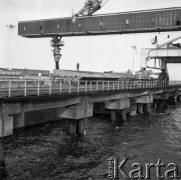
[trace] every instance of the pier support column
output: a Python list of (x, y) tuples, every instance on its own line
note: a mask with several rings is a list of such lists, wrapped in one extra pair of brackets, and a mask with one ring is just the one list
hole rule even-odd
[(76, 120), (67, 119), (66, 130), (67, 134), (70, 135), (74, 135), (72, 136), (76, 135)]
[(25, 113), (20, 113), (19, 114), (15, 114), (13, 115), (13, 119), (14, 123), (13, 121), (13, 127), (16, 128), (24, 127), (25, 125)]
[(127, 109), (123, 109), (121, 112), (121, 116), (123, 121), (127, 121), (126, 110)]
[(5, 173), (5, 164), (4, 155), (3, 142), (4, 141), (0, 140), (0, 179), (3, 179), (3, 177)]
[(77, 127), (76, 131), (76, 135), (84, 135), (85, 133), (85, 119), (79, 119), (81, 120), (77, 120), (77, 124), (76, 129)]
[[(13, 135), (13, 117), (8, 116), (4, 116), (2, 117), (4, 118), (0, 117), (0, 137), (2, 137), (2, 135), (5, 136)], [(1, 127), (3, 127), (2, 123), (3, 124), (5, 125), (4, 126), (4, 128)], [(4, 120), (4, 123), (3, 123), (2, 120)], [(3, 133), (2, 131), (3, 130)]]
[(151, 105), (151, 109), (155, 109), (156, 107), (156, 100), (154, 99), (152, 104)]
[(177, 100), (178, 98), (178, 102), (181, 102), (181, 96), (178, 96)]
[(73, 136), (80, 135), (84, 135), (85, 133), (85, 119), (75, 120), (71, 119), (67, 119), (66, 128), (66, 133), (69, 135)]
[(155, 104), (155, 108), (156, 110), (160, 110), (161, 108), (161, 104), (159, 99), (156, 99)]
[(143, 104), (137, 104), (137, 106), (138, 114), (142, 114), (143, 112)]
[(93, 105), (87, 102), (87, 101), (83, 101), (79, 104), (63, 108), (58, 109), (57, 112), (57, 116), (63, 118), (67, 119), (66, 130), (67, 134), (71, 135), (75, 135), (86, 134), (84, 133), (85, 129), (85, 122), (87, 117), (89, 117), (93, 116)]
[(151, 113), (150, 104), (153, 103), (153, 96), (150, 92), (149, 95), (145, 96), (143, 96), (139, 97), (136, 101), (137, 105), (137, 108), (138, 114), (143, 114), (143, 113), (147, 114)]
[(151, 104), (149, 103), (147, 104), (146, 105), (146, 112), (147, 114), (151, 114)]
[(130, 106), (130, 110), (129, 113), (130, 111), (130, 116), (136, 116), (137, 114), (137, 106), (135, 102), (135, 100), (131, 100)]
[(162, 109), (163, 110), (167, 109), (167, 100), (162, 100), (161, 104), (163, 105), (161, 105)]
[(177, 103), (177, 96), (175, 96), (174, 99), (174, 105), (178, 104)]
[(110, 109), (111, 113), (111, 120), (114, 121), (116, 120), (116, 111), (121, 111), (122, 120), (127, 120), (126, 115), (126, 109), (129, 108), (130, 108), (130, 99), (121, 99), (119, 100), (109, 101), (105, 101), (105, 107), (106, 109)]
[(116, 119), (116, 114), (115, 110), (111, 110), (111, 112), (110, 117), (112, 121), (115, 121)]

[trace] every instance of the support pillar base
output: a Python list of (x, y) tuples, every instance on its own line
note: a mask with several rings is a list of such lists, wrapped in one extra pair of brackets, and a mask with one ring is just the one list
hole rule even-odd
[(127, 121), (126, 110), (127, 109), (123, 109), (121, 112), (121, 116), (123, 121)]
[(66, 131), (67, 135), (73, 136), (80, 135), (84, 135), (85, 133), (85, 121), (84, 119), (76, 120), (71, 119), (67, 119), (66, 126)]
[(4, 154), (3, 143), (0, 139), (0, 179), (4, 179), (3, 178), (5, 175), (5, 165)]
[(137, 108), (138, 114), (142, 114), (143, 112), (143, 104), (137, 104)]
[(76, 135), (85, 135), (85, 119), (79, 119), (81, 120), (77, 120), (77, 122), (76, 129), (77, 127), (76, 131)]
[(76, 135), (76, 120), (68, 119), (67, 118), (66, 127), (66, 131), (68, 135)]
[(151, 114), (151, 106), (149, 102), (147, 105), (146, 103), (146, 112), (147, 114)]
[(110, 117), (112, 121), (115, 121), (116, 119), (116, 114), (115, 110), (111, 110), (111, 115), (110, 113), (111, 117)]

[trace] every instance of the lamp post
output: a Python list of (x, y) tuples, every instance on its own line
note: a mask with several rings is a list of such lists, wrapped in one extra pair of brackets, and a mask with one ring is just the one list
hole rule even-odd
[(131, 47), (133, 50), (134, 55), (132, 65), (132, 73), (135, 74), (135, 65), (137, 52), (137, 46), (133, 45), (135, 46), (131, 46)]
[(10, 55), (11, 43), (11, 39), (10, 38), (15, 27), (15, 25), (10, 24), (5, 26), (8, 28), (9, 32), (9, 40), (8, 44), (9, 42), (8, 47), (8, 64), (10, 70), (10, 63), (11, 63), (10, 59), (11, 59)]

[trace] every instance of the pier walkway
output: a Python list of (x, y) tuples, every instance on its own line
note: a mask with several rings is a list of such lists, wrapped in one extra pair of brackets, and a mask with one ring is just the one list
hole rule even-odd
[(132, 81), (85, 81), (69, 82), (47, 81), (22, 81), (18, 80), (20, 81), (1, 81), (0, 84), (0, 98), (2, 99), (27, 97), (30, 96), (39, 96), (60, 95), (67, 94), (88, 93), (105, 92), (116, 91), (139, 90), (150, 89), (163, 88), (161, 89), (172, 87), (181, 87), (181, 81), (173, 81), (165, 82), (167, 81), (150, 80), (144, 81), (140, 80)]
[(84, 133), (85, 127), (85, 119), (94, 115), (94, 113), (105, 114), (110, 114), (110, 119), (113, 121), (120, 119), (126, 121), (127, 119), (127, 115), (133, 115), (151, 112), (151, 105), (155, 108), (160, 108), (164, 109), (169, 101), (174, 103), (178, 100), (181, 100), (181, 81), (166, 81), (150, 80), (108, 81), (73, 81), (75, 82), (68, 81), (64, 82), (56, 81), (17, 81), (0, 81), (0, 110), (1, 114), (0, 121), (0, 138), (2, 135), (7, 136), (13, 134), (13, 129), (28, 126), (58, 119), (67, 119), (66, 131), (70, 134), (80, 134)]

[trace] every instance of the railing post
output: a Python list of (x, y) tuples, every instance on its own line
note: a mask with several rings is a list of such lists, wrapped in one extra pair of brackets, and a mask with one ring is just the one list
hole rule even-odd
[(102, 91), (104, 91), (104, 80), (102, 83)]
[(39, 97), (40, 89), (40, 82), (38, 80), (38, 85), (37, 94)]
[(120, 82), (118, 80), (118, 91), (120, 88)]
[(9, 82), (8, 95), (8, 97), (11, 97), (11, 81), (9, 81)]
[(113, 92), (115, 87), (114, 86), (114, 80), (113, 83)]
[(27, 82), (25, 80), (24, 85), (24, 96), (28, 95), (27, 94)]
[(81, 92), (80, 91), (80, 82), (78, 80), (77, 89), (77, 93)]
[(91, 93), (92, 89), (92, 82), (90, 80), (90, 89), (89, 87)]
[(85, 92), (87, 92), (87, 81), (85, 81)]
[(98, 80), (96, 83), (96, 89), (98, 93)]
[(62, 92), (62, 82), (60, 82), (60, 95)]
[(51, 95), (52, 87), (52, 82), (50, 80), (49, 89), (49, 95)]
[(108, 93), (110, 88), (109, 87), (109, 80), (108, 83)]
[(71, 84), (71, 80), (69, 83), (69, 94), (71, 94), (71, 87), (72, 89)]

